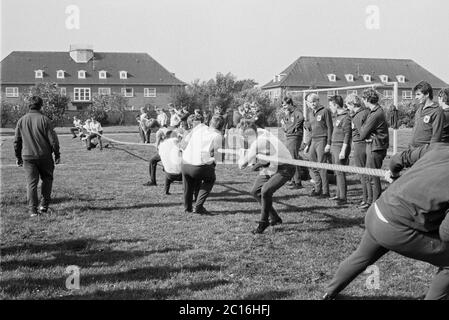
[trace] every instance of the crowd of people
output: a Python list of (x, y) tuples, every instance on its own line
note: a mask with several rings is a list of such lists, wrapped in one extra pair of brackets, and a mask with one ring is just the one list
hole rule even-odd
[[(268, 227), (284, 223), (273, 205), (273, 194), (288, 182), (291, 189), (302, 189), (301, 167), (283, 162), (301, 158), (300, 151), (313, 162), (332, 162), (341, 165), (349, 165), (351, 152), (354, 166), (381, 169), (389, 146), (389, 127), (385, 113), (379, 103), (379, 94), (373, 89), (366, 89), (361, 97), (352, 93), (344, 99), (338, 95), (330, 97), (327, 106), (321, 105), (318, 94), (312, 93), (305, 96), (308, 112), (307, 116), (286, 96), (282, 102), (282, 116), (280, 121), (284, 139), (266, 129), (262, 109), (255, 104), (245, 104), (230, 113), (217, 105), (213, 114), (197, 109), (191, 115), (187, 108), (169, 107), (170, 117), (160, 108), (156, 109), (157, 119), (149, 118), (144, 108), (138, 118), (143, 143), (150, 143), (151, 132), (155, 132), (157, 154), (150, 159), (148, 186), (155, 186), (157, 162), (161, 162), (165, 175), (164, 194), (170, 194), (170, 184), (175, 181), (182, 181), (184, 212), (206, 215), (210, 213), (204, 206), (216, 180), (216, 165), (224, 161), (228, 145), (225, 138), (231, 128), (237, 128), (243, 142), (238, 150), (238, 168), (250, 167), (258, 173), (250, 193), (260, 205), (260, 221), (252, 233), (261, 235)], [(365, 219), (366, 230), (358, 249), (342, 263), (327, 288), (324, 299), (332, 299), (358, 275), (388, 251), (394, 251), (405, 256), (428, 262), (439, 268), (426, 298), (432, 299), (449, 297), (449, 132), (449, 89), (440, 90), (437, 103), (433, 102), (433, 89), (427, 82), (420, 82), (414, 89), (417, 106), (411, 143), (409, 147), (391, 158), (386, 179), (393, 183), (384, 193), (378, 176), (360, 175), (362, 201), (359, 208), (368, 209)], [(36, 215), (48, 210), (54, 164), (60, 161), (59, 144), (50, 122), (40, 111), (42, 100), (36, 97), (31, 100), (30, 113), (21, 118), (16, 126), (15, 150), (19, 165), (23, 164), (27, 172), (28, 198), (31, 214)], [(309, 196), (335, 199), (338, 205), (347, 204), (347, 185), (345, 173), (336, 171), (336, 193), (331, 196), (327, 170), (312, 168), (313, 187)], [(87, 119), (83, 126), (78, 118), (74, 118), (74, 127), (70, 129), (75, 139), (77, 131), (86, 138), (86, 148), (91, 148), (92, 139), (97, 138), (101, 148), (102, 127), (93, 119)], [(42, 206), (38, 208), (37, 185), (40, 175), (42, 182)], [(261, 156), (269, 157), (277, 161), (262, 161)], [(412, 168), (401, 176), (401, 171), (407, 167)], [(308, 139), (303, 139), (306, 130)]]

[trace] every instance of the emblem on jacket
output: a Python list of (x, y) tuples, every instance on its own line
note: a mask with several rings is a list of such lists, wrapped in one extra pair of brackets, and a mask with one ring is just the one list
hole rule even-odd
[(429, 123), (430, 119), (430, 117), (431, 116), (427, 115), (423, 118), (423, 122), (425, 123)]
[(338, 127), (340, 124), (341, 120), (336, 120), (336, 126)]
[(351, 128), (354, 129), (355, 129), (355, 125), (354, 122), (351, 122)]
[(318, 115), (316, 119), (317, 121), (321, 121), (321, 115)]

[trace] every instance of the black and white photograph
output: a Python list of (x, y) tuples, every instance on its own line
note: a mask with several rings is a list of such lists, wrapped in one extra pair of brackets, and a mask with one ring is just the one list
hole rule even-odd
[(444, 0), (226, 0), (1, 0), (0, 63), (1, 120), (0, 137), (0, 300), (145, 300), (155, 306), (162, 303), (167, 314), (155, 318), (277, 318), (282, 308), (278, 304), (288, 302), (292, 312), (307, 300), (449, 300), (449, 2)]

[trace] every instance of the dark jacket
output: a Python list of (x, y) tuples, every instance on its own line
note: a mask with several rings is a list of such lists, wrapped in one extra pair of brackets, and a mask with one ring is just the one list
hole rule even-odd
[(444, 120), (442, 133), (441, 138), (441, 142), (448, 143), (449, 143), (449, 109), (443, 109)]
[(351, 124), (351, 117), (350, 117), (348, 112), (343, 112), (345, 113), (339, 114), (335, 117), (335, 122), (333, 127), (332, 144), (333, 145), (340, 145), (345, 144), (350, 145), (351, 143), (351, 137), (352, 133)]
[(18, 120), (15, 131), (14, 148), (17, 159), (47, 159), (52, 157), (52, 152), (57, 159), (60, 157), (59, 144), (58, 138), (51, 123), (50, 119), (37, 110), (31, 110)]
[(360, 138), (360, 131), (362, 126), (365, 122), (370, 112), (371, 111), (367, 108), (360, 108), (359, 110), (352, 115), (352, 139), (354, 143), (366, 142), (365, 141), (365, 140)]
[[(311, 132), (311, 139), (320, 139), (325, 138), (328, 145), (331, 145), (332, 141), (333, 126), (332, 117), (331, 111), (327, 108), (320, 106), (317, 110), (309, 113), (309, 121), (306, 121), (305, 125)], [(307, 144), (310, 145), (311, 141)]]
[(371, 110), (365, 122), (362, 126), (359, 133), (361, 139), (372, 139), (372, 151), (383, 150), (388, 149), (389, 145), (389, 136), (388, 125), (385, 114), (382, 108), (378, 105), (372, 110)]
[(293, 112), (288, 115), (285, 115), (283, 118), (285, 124), (283, 126), (286, 137), (294, 137), (303, 136), (303, 132), (304, 118), (303, 114), (300, 110), (296, 108)]
[(389, 222), (408, 226), (414, 229), (426, 232), (430, 232), (439, 230), (442, 241), (449, 241), (449, 218), (448, 214), (449, 206), (449, 145), (445, 144), (435, 144), (432, 148), (396, 181), (392, 183), (376, 202), (381, 212)]
[(444, 120), (444, 114), (442, 108), (438, 104), (434, 103), (432, 105), (427, 107), (424, 110), (422, 105), (419, 106), (415, 114), (414, 120), (413, 135), (411, 143), (412, 146), (419, 146), (424, 144), (428, 144), (436, 142), (440, 142), (443, 130)]

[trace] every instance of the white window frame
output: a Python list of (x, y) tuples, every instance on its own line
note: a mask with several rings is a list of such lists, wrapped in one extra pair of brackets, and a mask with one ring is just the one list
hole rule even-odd
[(107, 72), (103, 70), (101, 71), (99, 71), (99, 79), (107, 79)]
[(379, 75), (380, 80), (385, 83), (386, 82), (388, 82), (388, 75)]
[(346, 94), (347, 96), (351, 94), (356, 94), (357, 96), (358, 92), (357, 90), (347, 90)]
[(402, 93), (402, 99), (406, 100), (410, 100), (413, 99), (413, 92), (410, 90), (403, 90)]
[(144, 88), (144, 97), (156, 97), (157, 93), (156, 88)]
[[(121, 92), (124, 97), (132, 97), (134, 96), (134, 92), (133, 88), (121, 88)], [(131, 94), (127, 93), (127, 90), (131, 90)]]
[(86, 79), (86, 71), (84, 70), (79, 70), (78, 73), (78, 79)]
[(67, 92), (66, 87), (60, 87), (60, 94), (64, 96), (68, 95), (67, 94)]
[[(76, 87), (78, 88), (74, 88), (74, 90), (73, 101), (78, 102), (87, 102), (91, 101), (91, 88), (81, 87)], [(81, 99), (81, 92), (83, 89), (83, 99)], [(78, 99), (77, 97), (78, 94)]]
[(330, 82), (336, 82), (336, 75), (334, 74), (327, 74), (328, 78)]
[(65, 77), (65, 71), (63, 70), (57, 70), (57, 79), (64, 79)]
[(371, 82), (372, 80), (371, 75), (367, 74), (364, 74), (363, 77), (364, 81), (367, 82)]
[[(18, 87), (6, 87), (5, 89), (5, 93), (6, 97), (17, 97), (19, 96), (19, 92)], [(11, 91), (12, 88), (12, 93)], [(10, 91), (9, 93), (7, 92)]]
[(43, 77), (43, 70), (35, 70), (35, 78), (38, 79), (42, 79)]
[(127, 71), (120, 71), (119, 74), (120, 79), (127, 79)]
[(345, 74), (345, 79), (346, 77), (347, 82), (354, 82), (354, 75), (352, 74)]
[(401, 75), (397, 75), (396, 77), (399, 83), (405, 83), (405, 76)]
[(393, 90), (384, 90), (383, 94), (386, 99), (393, 99), (394, 95)]
[[(111, 95), (111, 88), (107, 87), (99, 87), (98, 90), (98, 94), (101, 95)], [(104, 92), (105, 90), (106, 92), (106, 93)]]

